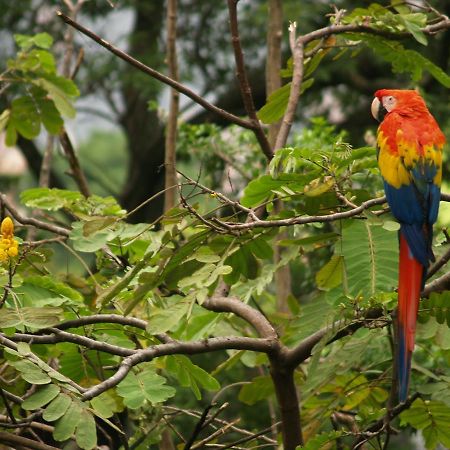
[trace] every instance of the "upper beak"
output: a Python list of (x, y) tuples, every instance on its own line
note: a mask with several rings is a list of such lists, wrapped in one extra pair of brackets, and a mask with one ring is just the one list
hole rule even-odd
[(375, 97), (371, 105), (371, 110), (372, 116), (376, 119), (374, 120), (380, 121), (379, 113), (380, 111), (380, 102), (378, 98), (376, 97)]

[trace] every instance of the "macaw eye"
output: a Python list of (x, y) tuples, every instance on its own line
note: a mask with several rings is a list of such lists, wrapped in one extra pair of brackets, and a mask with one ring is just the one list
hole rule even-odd
[(392, 110), (395, 106), (396, 105), (396, 101), (395, 97), (391, 96), (387, 96), (383, 97), (383, 102), (382, 102), (384, 107), (388, 112)]

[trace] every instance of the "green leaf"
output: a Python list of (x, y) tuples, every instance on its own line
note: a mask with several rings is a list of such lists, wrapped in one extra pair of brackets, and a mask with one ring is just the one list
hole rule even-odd
[(54, 439), (58, 441), (64, 441), (70, 438), (74, 434), (75, 430), (82, 419), (83, 418), (82, 414), (84, 409), (79, 401), (73, 400), (62, 417), (56, 422), (53, 434)]
[(49, 384), (39, 389), (32, 395), (23, 401), (22, 408), (26, 410), (33, 410), (42, 407), (51, 401), (60, 393), (60, 389), (57, 385), (53, 384)]
[(181, 385), (185, 387), (190, 387), (199, 401), (201, 398), (201, 394), (198, 388), (197, 383), (205, 389), (211, 391), (215, 391), (221, 388), (217, 380), (204, 370), (198, 366), (192, 363), (188, 357), (183, 355), (175, 355), (166, 357), (166, 369), (177, 377)]
[(41, 288), (49, 293), (54, 296), (58, 296), (71, 299), (76, 302), (83, 302), (83, 296), (77, 291), (65, 283), (56, 280), (47, 274), (42, 276), (29, 276), (24, 280), (23, 286), (31, 286)]
[(423, 71), (427, 71), (439, 82), (446, 87), (450, 88), (450, 75), (446, 73), (439, 67), (419, 53), (413, 50), (405, 49), (398, 41), (391, 41), (381, 37), (359, 34), (348, 34), (347, 37), (351, 40), (363, 41), (367, 45), (377, 54), (388, 62), (392, 64), (393, 73), (409, 73), (413, 81), (417, 82), (422, 79)]
[(2, 132), (5, 128), (10, 118), (11, 113), (10, 109), (5, 109), (0, 115), (0, 132)]
[(190, 307), (190, 303), (182, 300), (181, 297), (176, 296), (174, 302), (163, 309), (154, 307), (151, 311), (147, 328), (147, 332), (151, 334), (156, 334), (168, 331), (178, 326), (181, 320), (187, 313)]
[(71, 397), (66, 394), (61, 393), (47, 406), (43, 413), (43, 417), (45, 421), (51, 422), (59, 419), (65, 414), (72, 402)]
[(36, 329), (44, 328), (56, 325), (62, 320), (63, 312), (62, 308), (52, 307), (23, 307), (15, 309), (10, 308), (6, 309), (4, 308), (0, 310), (0, 328), (15, 328), (25, 326)]
[(252, 405), (259, 401), (267, 399), (270, 396), (274, 394), (274, 388), (273, 383), (270, 377), (266, 375), (260, 376), (254, 378), (249, 384), (245, 384), (241, 389), (238, 397), (240, 401), (248, 405)]
[(113, 416), (115, 412), (120, 412), (123, 407), (121, 408), (118, 401), (120, 398), (116, 395), (115, 391), (111, 390), (104, 392), (98, 396), (93, 398), (90, 403), (94, 411), (99, 417), (104, 418), (109, 418)]
[(43, 32), (37, 34), (32, 37), (33, 41), (36, 46), (46, 49), (50, 48), (53, 44), (53, 40), (52, 36), (47, 33)]
[(21, 135), (27, 139), (32, 139), (38, 136), (41, 128), (41, 119), (35, 100), (31, 96), (27, 95), (15, 99), (12, 101), (11, 106), (10, 122)]
[(39, 385), (51, 383), (51, 379), (46, 372), (45, 372), (37, 365), (32, 362), (28, 360), (19, 360), (19, 361), (10, 362), (16, 369), (21, 372), (21, 376), (23, 379), (31, 384), (35, 384)]
[(81, 413), (79, 422), (76, 428), (75, 436), (77, 444), (81, 449), (86, 450), (90, 450), (96, 447), (97, 441), (96, 425), (95, 420), (92, 414), (86, 410), (83, 410)]
[[(399, 20), (403, 23), (405, 27), (413, 36), (419, 43), (426, 46), (428, 42), (426, 35), (422, 32), (421, 27), (426, 26), (426, 15), (422, 14), (403, 14), (399, 16)], [(425, 20), (417, 20), (419, 16)]]
[(296, 447), (297, 450), (316, 450), (324, 448), (328, 448), (327, 444), (331, 443), (344, 434), (340, 431), (330, 431), (332, 432), (322, 433), (312, 437), (307, 441), (305, 445)]
[[(274, 123), (283, 117), (288, 103), (291, 86), (291, 81), (275, 91), (269, 96), (265, 105), (258, 111), (257, 116), (263, 123), (268, 124)], [(304, 80), (301, 86), (299, 96), (315, 82), (311, 77), (310, 79)]]
[(372, 224), (368, 221), (354, 221), (350, 226), (343, 228), (341, 249), (344, 260), (347, 286), (350, 294), (355, 296), (362, 293), (368, 297), (380, 292), (391, 292), (397, 284), (398, 266), (398, 244), (397, 233), (388, 231), (377, 225)]
[(400, 416), (402, 426), (408, 424), (414, 428), (422, 431), (427, 449), (434, 449), (439, 442), (446, 447), (450, 447), (450, 430), (448, 426), (450, 419), (450, 407), (439, 401), (425, 401), (419, 398), (412, 404), (410, 408), (402, 412)]
[(117, 392), (123, 399), (125, 406), (135, 410), (143, 405), (147, 400), (152, 404), (162, 403), (169, 398), (174, 396), (176, 391), (173, 387), (165, 385), (166, 379), (157, 374), (154, 367), (147, 365), (143, 370), (129, 372), (125, 379), (120, 382), (117, 387)]
[(51, 134), (57, 135), (61, 132), (64, 123), (62, 118), (54, 103), (49, 99), (45, 97), (41, 98), (36, 98), (36, 101), (41, 114), (41, 119), (44, 126), (47, 131)]
[(317, 272), (316, 277), (316, 283), (319, 289), (327, 290), (332, 289), (337, 286), (341, 284), (342, 280), (343, 263), (344, 261), (342, 255), (334, 254), (330, 260)]
[(83, 201), (84, 197), (79, 191), (72, 191), (53, 188), (33, 188), (23, 191), (20, 196), (20, 199), (23, 204), (31, 208), (36, 208), (54, 211), (64, 208), (68, 208), (74, 203)]
[[(40, 78), (33, 80), (34, 84), (40, 87), (48, 92), (49, 98), (53, 101), (56, 108), (62, 116), (69, 118), (75, 118), (76, 112), (71, 100), (68, 95), (67, 91), (72, 92), (72, 88), (66, 85), (61, 81), (65, 79), (61, 77), (55, 78), (50, 81), (44, 78)], [(63, 86), (64, 90), (60, 88)]]

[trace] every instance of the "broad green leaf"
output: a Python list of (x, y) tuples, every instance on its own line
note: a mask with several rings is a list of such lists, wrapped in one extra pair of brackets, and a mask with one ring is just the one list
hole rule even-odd
[(119, 412), (124, 408), (119, 403), (120, 398), (113, 390), (109, 390), (104, 392), (98, 396), (93, 398), (90, 402), (92, 408), (97, 415), (102, 418), (109, 418), (113, 416), (115, 412)]
[[(47, 91), (49, 96), (54, 103), (56, 108), (62, 116), (70, 118), (75, 118), (76, 112), (71, 100), (68, 96), (67, 91), (70, 92), (71, 88), (67, 87), (63, 84), (62, 80), (65, 80), (61, 77), (54, 77), (50, 81), (44, 78), (40, 78), (33, 81), (38, 86)], [(66, 87), (66, 91), (61, 88), (62, 87)]]
[(63, 311), (61, 308), (53, 307), (24, 307), (15, 309), (10, 308), (6, 309), (4, 308), (0, 310), (0, 328), (15, 328), (25, 326), (36, 329), (45, 328), (52, 326), (58, 323), (62, 320)]
[(70, 238), (73, 242), (74, 249), (82, 252), (86, 252), (90, 253), (98, 250), (105, 246), (110, 241), (111, 241), (121, 234), (119, 229), (104, 229), (91, 234), (87, 236), (84, 233), (84, 223), (81, 221), (72, 222), (72, 229), (70, 233)]
[(344, 260), (347, 286), (351, 295), (363, 294), (368, 297), (380, 292), (391, 292), (397, 284), (398, 260), (398, 242), (397, 233), (388, 231), (377, 225), (374, 225), (367, 221), (354, 221), (350, 226), (343, 228), (341, 249)]
[(220, 385), (217, 380), (204, 370), (198, 366), (192, 363), (188, 357), (183, 355), (175, 355), (166, 357), (166, 369), (177, 377), (183, 387), (190, 387), (199, 401), (201, 398), (201, 394), (198, 388), (197, 383), (206, 390), (213, 391), (220, 389)]
[(410, 32), (417, 41), (423, 45), (427, 45), (428, 41), (426, 35), (422, 32), (421, 27), (424, 27), (426, 24), (426, 15), (422, 14), (402, 14), (398, 17), (404, 25), (406, 29)]
[(148, 365), (142, 370), (129, 372), (125, 379), (120, 382), (117, 387), (117, 392), (123, 399), (124, 404), (131, 409), (136, 409), (144, 405), (145, 401), (148, 401), (152, 404), (162, 403), (169, 398), (174, 396), (176, 392), (174, 388), (165, 384), (166, 380), (165, 378), (157, 374), (154, 367)]
[(72, 401), (71, 397), (66, 394), (61, 393), (53, 400), (51, 402), (46, 408), (43, 413), (43, 417), (45, 421), (51, 422), (57, 420), (63, 416), (66, 412), (70, 405), (71, 405)]
[(84, 198), (82, 194), (78, 191), (72, 191), (53, 188), (52, 189), (46, 188), (33, 188), (23, 191), (20, 196), (20, 199), (23, 204), (29, 207), (55, 211), (59, 209), (68, 207), (75, 202), (82, 202)]
[(54, 439), (58, 441), (64, 441), (70, 438), (74, 434), (75, 430), (83, 417), (82, 413), (84, 409), (79, 401), (73, 400), (62, 417), (56, 422), (53, 434)]
[(33, 35), (15, 34), (14, 38), (16, 42), (19, 47), (25, 50), (33, 46), (34, 45), (38, 47), (46, 49), (50, 48), (53, 44), (53, 40), (52, 36), (47, 33), (43, 32)]
[(79, 302), (83, 301), (82, 295), (77, 291), (65, 283), (56, 280), (52, 277), (48, 275), (44, 275), (40, 276), (31, 276), (27, 277), (23, 284), (24, 285), (38, 287), (47, 291), (53, 295), (68, 298), (74, 301)]
[(41, 126), (41, 118), (35, 101), (31, 96), (27, 95), (15, 99), (12, 101), (11, 106), (10, 123), (13, 124), (18, 133), (27, 139), (32, 139), (38, 136)]
[(254, 378), (249, 384), (245, 384), (241, 389), (238, 397), (240, 401), (249, 405), (252, 405), (261, 400), (266, 400), (270, 396), (274, 394), (274, 388), (273, 383), (270, 377), (266, 375), (260, 376)]
[(156, 334), (165, 332), (170, 330), (178, 325), (183, 317), (186, 315), (190, 307), (190, 303), (182, 300), (181, 297), (176, 297), (176, 301), (164, 308), (153, 308), (151, 311), (148, 323), (147, 332), (151, 334)]
[(317, 272), (316, 277), (316, 282), (319, 289), (327, 290), (332, 289), (337, 286), (341, 284), (342, 280), (343, 262), (343, 257), (335, 253), (330, 260)]
[[(285, 112), (288, 103), (291, 87), (291, 83), (289, 82), (272, 93), (267, 100), (266, 104), (258, 111), (257, 116), (262, 122), (268, 124), (273, 123), (281, 119)], [(313, 85), (314, 80), (311, 78), (304, 80), (301, 86), (299, 95)]]
[(37, 409), (45, 405), (54, 399), (59, 393), (61, 389), (57, 385), (53, 384), (50, 384), (38, 389), (35, 393), (23, 401), (22, 408), (26, 410), (32, 410)]
[(81, 449), (86, 450), (90, 450), (96, 447), (97, 441), (96, 425), (95, 420), (92, 414), (85, 409), (81, 413), (80, 420), (76, 428), (75, 436), (77, 444)]
[(46, 384), (50, 383), (51, 379), (46, 372), (39, 367), (39, 366), (28, 360), (19, 360), (11, 363), (17, 370), (21, 372), (21, 376), (23, 379), (31, 384), (35, 384), (39, 385)]

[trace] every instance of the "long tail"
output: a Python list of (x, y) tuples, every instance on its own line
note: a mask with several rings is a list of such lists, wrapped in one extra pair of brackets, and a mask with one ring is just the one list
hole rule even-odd
[(400, 402), (406, 401), (408, 393), (411, 365), (411, 359), (415, 341), (416, 322), (421, 289), (424, 272), (424, 267), (413, 255), (403, 234), (404, 233), (400, 233), (399, 283), (398, 292), (398, 325), (397, 373), (398, 377), (399, 397)]

